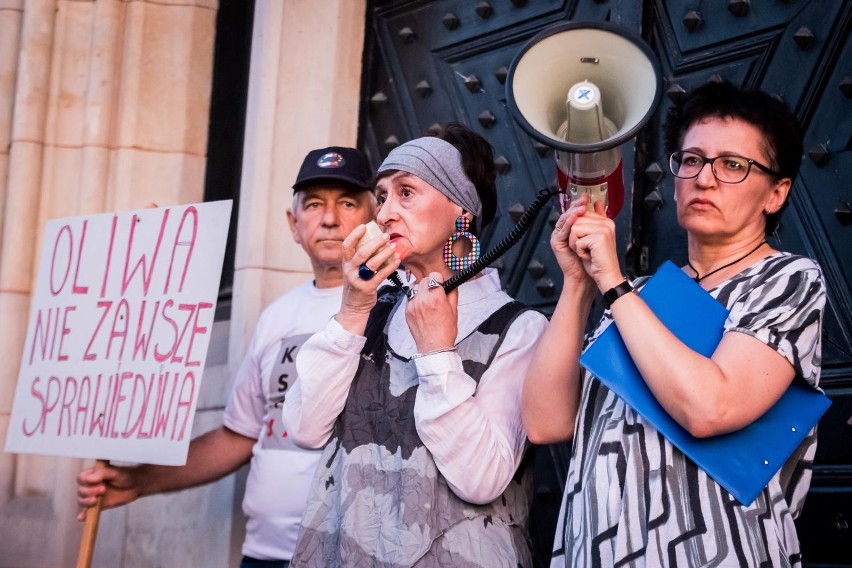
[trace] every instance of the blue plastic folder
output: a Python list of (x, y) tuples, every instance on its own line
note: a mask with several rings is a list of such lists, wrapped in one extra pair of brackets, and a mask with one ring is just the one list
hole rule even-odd
[[(750, 505), (817, 423), (830, 404), (829, 398), (816, 390), (794, 382), (777, 403), (755, 422), (739, 431), (709, 438), (694, 438), (672, 418), (655, 399), (628, 353), (617, 327), (613, 324), (607, 328), (580, 358), (580, 363), (656, 428), (666, 438), (744, 505)], [(721, 339), (728, 310), (672, 263), (667, 261), (646, 283), (639, 294), (666, 327), (690, 348), (706, 356), (711, 356)]]

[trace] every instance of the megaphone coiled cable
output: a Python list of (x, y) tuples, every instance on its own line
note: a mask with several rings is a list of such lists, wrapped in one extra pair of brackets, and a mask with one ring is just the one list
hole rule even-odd
[(536, 198), (525, 211), (511, 232), (494, 247), (483, 255), (469, 267), (455, 274), (443, 283), (444, 290), (448, 293), (477, 274), (504, 254), (519, 241), (547, 202), (558, 191), (546, 189), (541, 190)]

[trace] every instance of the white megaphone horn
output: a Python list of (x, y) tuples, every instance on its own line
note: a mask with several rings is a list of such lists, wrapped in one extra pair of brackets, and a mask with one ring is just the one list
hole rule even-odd
[(511, 65), (506, 83), (507, 103), (514, 118), (531, 137), (555, 150), (558, 185), (563, 212), (570, 201), (588, 192), (590, 208), (595, 201), (604, 200), (608, 217), (615, 218), (624, 204), (624, 186), (620, 146), (636, 134), (652, 116), (660, 100), (662, 88), (659, 61), (649, 46), (637, 35), (607, 22), (565, 22), (547, 28), (525, 44)]

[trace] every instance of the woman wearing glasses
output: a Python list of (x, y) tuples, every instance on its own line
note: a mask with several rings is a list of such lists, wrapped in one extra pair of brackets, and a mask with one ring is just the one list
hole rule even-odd
[(595, 211), (586, 212), (585, 198), (565, 212), (557, 222), (550, 241), (566, 281), (550, 324), (540, 342), (523, 387), (523, 420), (530, 440), (538, 444), (574, 439), (554, 557), (554, 566), (799, 566), (801, 557), (793, 519), (801, 512), (817, 442), (813, 431), (752, 504), (742, 505), (631, 408), (578, 365), (586, 322), (595, 293), (602, 292), (606, 311), (590, 342), (610, 323), (616, 325), (647, 386), (670, 416), (695, 437), (715, 436), (740, 429), (756, 420), (780, 398), (794, 380), (817, 387), (820, 371), (820, 335), (825, 296), (820, 268), (809, 259), (775, 250), (765, 239), (776, 227), (801, 163), (802, 139), (800, 125), (783, 103), (760, 91), (742, 90), (723, 82), (698, 88), (668, 113), (666, 139), (675, 186), (678, 221), (688, 235), (688, 263), (682, 269), (729, 310), (722, 341), (709, 359), (691, 350), (666, 330), (620, 272), (613, 225), (598, 203)]

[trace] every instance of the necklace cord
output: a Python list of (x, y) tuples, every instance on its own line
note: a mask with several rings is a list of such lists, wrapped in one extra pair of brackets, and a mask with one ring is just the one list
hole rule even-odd
[(707, 273), (703, 276), (699, 276), (699, 273), (687, 258), (687, 264), (691, 270), (695, 273), (694, 282), (699, 283), (704, 279), (712, 275), (743, 260), (755, 252), (768, 241), (763, 240), (754, 248), (744, 255), (726, 264)]

